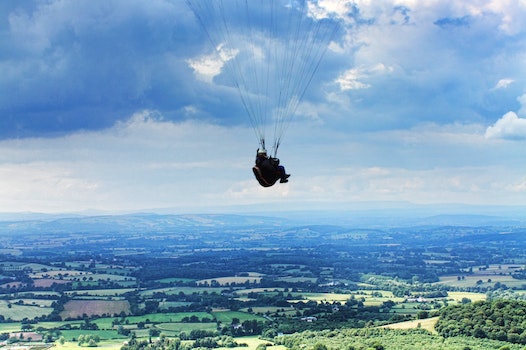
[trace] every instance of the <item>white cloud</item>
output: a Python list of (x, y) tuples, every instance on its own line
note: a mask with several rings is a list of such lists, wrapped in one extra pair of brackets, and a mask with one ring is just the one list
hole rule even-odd
[(381, 63), (376, 64), (376, 65), (368, 67), (364, 67), (352, 68), (346, 71), (334, 81), (339, 84), (341, 91), (352, 90), (365, 89), (371, 87), (371, 85), (365, 82), (373, 76), (389, 73), (393, 71), (393, 67), (387, 67)]
[(500, 79), (494, 87), (493, 89), (496, 90), (500, 89), (504, 89), (506, 88), (515, 81), (514, 79), (506, 78), (502, 79)]
[(339, 0), (318, 0), (320, 1), (313, 2), (309, 1), (307, 5), (308, 5), (308, 12), (310, 16), (317, 19), (321, 19), (330, 18), (333, 16), (340, 19), (344, 19), (349, 11), (348, 4)]
[(194, 59), (187, 60), (189, 65), (194, 71), (199, 79), (211, 83), (214, 77), (220, 74), (226, 62), (234, 58), (238, 54), (239, 50), (226, 48), (222, 44), (216, 48), (216, 52), (209, 55), (205, 55)]
[[(57, 138), (32, 138), (0, 141), (0, 211), (33, 211), (54, 212), (92, 209), (116, 211), (170, 208), (181, 211), (221, 211), (229, 207), (260, 204), (270, 205), (278, 210), (302, 208), (309, 204), (320, 208), (361, 201), (408, 201), (416, 203), (456, 202), (461, 203), (521, 203), (524, 199), (524, 166), (511, 158), (500, 156), (509, 152), (507, 144), (496, 145), (480, 142), (483, 132), (475, 125), (453, 125), (446, 127), (426, 125), (410, 130), (388, 131), (350, 135), (343, 131), (335, 132), (302, 122), (292, 127), (279, 156), (292, 176), (288, 184), (265, 189), (258, 185), (251, 172), (256, 146), (251, 129), (226, 127), (195, 121), (175, 123), (164, 120), (160, 112), (142, 111), (106, 130), (98, 132), (80, 132)], [(308, 128), (316, 128), (315, 139), (312, 133)], [(515, 164), (512, 172), (506, 162)], [(515, 158), (521, 159), (524, 155), (518, 152)], [(495, 166), (495, 159), (505, 163)]]
[(526, 140), (526, 119), (522, 118), (519, 118), (515, 112), (510, 111), (501, 118), (493, 125), (488, 127), (485, 134), (485, 137), (491, 139), (499, 139), (522, 140)]
[(157, 112), (144, 111), (134, 114), (128, 121), (116, 123), (112, 128), (98, 132), (80, 132), (57, 138), (29, 138), (18, 140), (5, 140), (0, 143), (0, 212), (19, 211), (78, 211), (88, 209), (113, 210), (140, 210), (144, 208), (177, 207), (195, 207), (218, 204), (221, 200), (222, 192), (234, 182), (249, 178), (255, 150), (251, 148), (251, 131), (240, 128), (226, 128), (215, 125), (192, 121), (177, 123), (165, 121)]

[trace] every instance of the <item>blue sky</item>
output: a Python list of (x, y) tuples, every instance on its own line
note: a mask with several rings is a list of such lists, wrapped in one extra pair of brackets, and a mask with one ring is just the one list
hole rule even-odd
[[(289, 183), (261, 189), (250, 172), (258, 143), (236, 91), (224, 78), (224, 67), (212, 59), (213, 72), (205, 73), (195, 62), (207, 62), (213, 52), (192, 12), (183, 0), (27, 1), (0, 1), (0, 212), (65, 212), (95, 210), (115, 212), (167, 208), (182, 212), (223, 211), (230, 208), (323, 209), (358, 207), (363, 203), (405, 202), (419, 204), (526, 205), (526, 21), (526, 2), (501, 0), (368, 1), (318, 0), (318, 8), (328, 11), (343, 23), (338, 41), (331, 44), (282, 142), (279, 157), (292, 175)], [(236, 35), (247, 31), (236, 27)]]

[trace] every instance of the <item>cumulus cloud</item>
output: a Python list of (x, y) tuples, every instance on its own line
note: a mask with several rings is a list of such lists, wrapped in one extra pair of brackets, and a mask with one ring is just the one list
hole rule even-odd
[(488, 127), (485, 133), (485, 137), (491, 139), (497, 139), (520, 140), (526, 140), (526, 119), (522, 118), (519, 118), (515, 112), (510, 111), (501, 118), (493, 125)]

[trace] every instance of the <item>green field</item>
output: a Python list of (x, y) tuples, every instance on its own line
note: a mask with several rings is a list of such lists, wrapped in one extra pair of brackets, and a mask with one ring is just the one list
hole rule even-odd
[(0, 315), (4, 316), (5, 320), (21, 321), (25, 318), (29, 319), (33, 319), (36, 317), (40, 317), (44, 315), (48, 315), (54, 310), (50, 307), (34, 305), (24, 305), (12, 304), (8, 301), (4, 300), (0, 300)]
[(222, 322), (224, 324), (230, 324), (234, 318), (235, 318), (239, 319), (241, 323), (242, 322), (246, 320), (250, 320), (267, 321), (264, 317), (243, 312), (235, 311), (223, 311), (219, 312), (212, 312), (212, 315), (215, 317), (218, 322)]
[(188, 334), (194, 329), (198, 330), (215, 331), (217, 330), (217, 325), (215, 322), (201, 323), (183, 323), (176, 322), (172, 323), (166, 323), (156, 324), (155, 328), (159, 329), (163, 333), (170, 336), (178, 336), (182, 331)]
[(270, 306), (266, 307), (253, 307), (251, 311), (257, 314), (265, 314), (269, 313), (282, 312), (281, 310), (286, 313), (291, 312), (296, 312), (296, 309), (292, 307), (280, 307)]
[(78, 327), (84, 322), (82, 321), (59, 321), (55, 322), (40, 322), (35, 326), (37, 327), (41, 327), (45, 329), (55, 329), (60, 328), (67, 324), (71, 326), (72, 327)]
[(78, 339), (79, 335), (86, 335), (93, 334), (99, 336), (101, 340), (118, 339), (127, 339), (130, 337), (118, 334), (116, 330), (61, 330), (61, 334), (67, 341), (71, 341), (74, 339)]
[[(98, 343), (96, 349), (111, 350), (119, 350), (124, 344), (125, 340), (103, 340)], [(75, 342), (68, 341), (62, 345), (57, 342), (56, 341), (54, 345), (54, 349), (59, 350), (86, 350), (86, 346), (80, 346)]]
[(126, 317), (126, 321), (131, 324), (136, 324), (140, 322), (155, 323), (165, 323), (180, 322), (186, 317), (191, 318), (189, 317), (196, 316), (200, 320), (206, 318), (213, 319), (213, 315), (209, 313), (205, 312), (183, 312), (181, 313), (166, 313), (148, 314), (141, 316), (134, 316)]
[(0, 323), (0, 333), (7, 333), (19, 331), (21, 330), (21, 323), (17, 322), (11, 322), (7, 323)]
[(120, 296), (124, 294), (125, 293), (130, 292), (135, 290), (135, 288), (120, 288), (116, 289), (104, 289), (82, 290), (76, 290), (66, 291), (65, 293), (66, 295), (91, 296)]

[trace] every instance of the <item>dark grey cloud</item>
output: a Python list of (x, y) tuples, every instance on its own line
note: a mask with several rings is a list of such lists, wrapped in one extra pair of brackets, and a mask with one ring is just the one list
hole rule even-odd
[(129, 117), (130, 113), (138, 109), (153, 108), (169, 111), (177, 111), (186, 104), (192, 74), (184, 60), (184, 53), (191, 51), (192, 39), (187, 33), (192, 25), (190, 13), (183, 2), (155, 1), (112, 1), (96, 2), (83, 0), (71, 2), (52, 1), (48, 2), (24, 2), (19, 6), (11, 6), (3, 17), (0, 65), (5, 73), (0, 79), (0, 112), (3, 116), (0, 126), (0, 137), (9, 137), (52, 134), (79, 129), (97, 129), (109, 127), (117, 120)]

